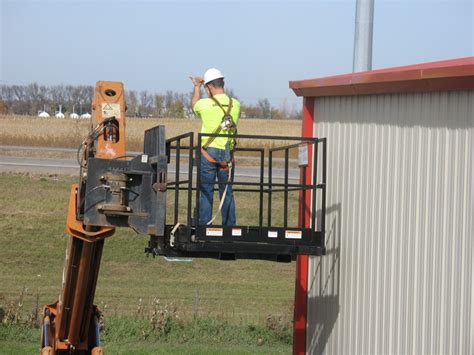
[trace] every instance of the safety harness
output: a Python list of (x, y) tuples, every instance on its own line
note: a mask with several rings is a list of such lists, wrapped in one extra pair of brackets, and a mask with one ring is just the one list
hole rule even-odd
[(237, 133), (237, 127), (230, 114), (233, 102), (231, 97), (229, 97), (229, 104), (227, 112), (223, 107), (218, 100), (211, 96), (211, 98), (222, 110), (224, 114), (220, 124), (213, 132), (213, 134), (219, 134), (224, 129), (229, 130), (229, 136), (226, 145), (226, 149), (229, 149), (230, 161), (216, 161), (206, 150), (216, 137), (214, 136), (210, 137), (201, 148), (201, 154), (212, 164), (219, 165), (219, 171), (228, 171), (228, 180), (220, 201), (218, 209), (214, 216), (205, 224), (210, 225), (215, 220), (222, 208), (227, 192), (229, 184), (231, 180), (233, 164), (233, 151), (236, 145), (236, 140), (232, 136)]
[(211, 136), (201, 148), (201, 152), (204, 157), (212, 164), (218, 165), (220, 171), (228, 171), (231, 167), (233, 163), (233, 151), (235, 147), (236, 143), (235, 138), (230, 136), (237, 134), (237, 127), (230, 113), (233, 105), (232, 97), (229, 97), (229, 105), (226, 111), (218, 100), (211, 96), (210, 98), (220, 107), (224, 114), (220, 124), (215, 129), (212, 133), (215, 134), (219, 134), (221, 130), (225, 129), (229, 131), (229, 135), (228, 140), (226, 144), (230, 152), (230, 161), (218, 161), (213, 158), (207, 151), (208, 146), (218, 137)]

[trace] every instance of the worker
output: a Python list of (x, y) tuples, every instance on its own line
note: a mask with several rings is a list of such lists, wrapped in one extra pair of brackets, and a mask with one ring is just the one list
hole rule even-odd
[[(224, 76), (217, 68), (211, 68), (206, 71), (203, 77), (190, 77), (194, 87), (191, 103), (194, 113), (202, 119), (201, 133), (229, 134), (229, 137), (203, 137), (201, 150), (200, 177), (199, 224), (211, 224), (214, 219), (212, 215), (215, 177), (219, 183), (219, 191), (222, 220), (222, 225), (236, 225), (235, 204), (232, 187), (229, 183), (233, 160), (233, 150), (235, 146), (235, 140), (230, 136), (236, 132), (236, 128), (240, 115), (240, 102), (226, 95), (224, 89)], [(204, 85), (208, 98), (201, 99), (201, 88)]]

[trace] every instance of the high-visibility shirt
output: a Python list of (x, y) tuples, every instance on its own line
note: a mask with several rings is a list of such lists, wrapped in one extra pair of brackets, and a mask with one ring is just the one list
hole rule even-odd
[[(193, 108), (194, 112), (201, 118), (202, 122), (201, 133), (213, 133), (222, 122), (224, 114), (223, 110), (210, 98), (205, 98), (197, 101)], [(232, 99), (232, 108), (230, 114), (232, 117), (235, 124), (237, 124), (240, 117), (240, 102), (233, 98)], [(228, 137), (216, 137), (209, 146), (220, 149), (224, 149), (229, 139)], [(213, 97), (221, 104), (225, 111), (227, 111), (229, 104), (229, 97), (225, 94), (218, 94)], [(210, 137), (202, 137), (202, 146), (203, 146)], [(227, 134), (229, 130), (221, 130), (218, 134)]]

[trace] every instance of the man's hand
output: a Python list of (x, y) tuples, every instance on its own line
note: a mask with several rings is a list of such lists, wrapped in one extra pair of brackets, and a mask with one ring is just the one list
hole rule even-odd
[(196, 76), (198, 77), (190, 77), (190, 78), (192, 82), (195, 87), (202, 87), (200, 86), (204, 83), (204, 79), (202, 77)]
[(199, 77), (190, 77), (191, 80), (194, 86), (194, 89), (191, 101), (192, 108), (194, 109), (194, 107), (196, 103), (200, 98), (200, 93), (201, 87), (204, 81), (203, 78), (198, 76)]

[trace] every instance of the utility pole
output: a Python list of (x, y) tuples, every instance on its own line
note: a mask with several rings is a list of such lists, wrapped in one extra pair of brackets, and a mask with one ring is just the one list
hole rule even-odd
[(373, 32), (374, 2), (374, 0), (357, 0), (356, 6), (355, 27), (354, 45), (353, 66), (353, 72), (367, 71), (372, 69), (372, 54)]

